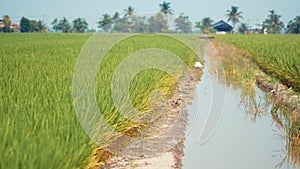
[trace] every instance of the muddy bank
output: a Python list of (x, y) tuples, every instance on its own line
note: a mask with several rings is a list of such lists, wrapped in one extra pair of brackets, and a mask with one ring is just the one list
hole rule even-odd
[[(108, 149), (122, 146), (119, 151), (103, 165), (96, 168), (124, 169), (155, 168), (163, 168), (168, 169), (181, 168), (182, 165), (181, 160), (183, 155), (183, 151), (186, 128), (188, 120), (188, 113), (186, 109), (187, 105), (191, 104), (194, 96), (194, 90), (200, 78), (201, 77), (195, 77), (191, 72), (180, 79), (178, 86), (172, 93), (172, 97), (167, 101), (164, 114), (142, 131), (142, 134), (136, 137), (128, 139), (121, 138), (115, 142), (112, 143)], [(192, 71), (197, 71), (197, 76), (199, 76), (201, 69), (195, 69)]]
[(259, 88), (265, 92), (268, 93), (272, 94), (272, 96), (276, 104), (283, 104), (281, 105), (287, 108), (292, 112), (295, 111), (300, 112), (300, 107), (299, 105), (300, 101), (300, 97), (291, 89), (293, 88), (289, 88), (285, 85), (279, 82), (277, 82), (274, 84), (267, 81), (268, 77), (261, 75), (256, 75), (256, 83)]
[(212, 46), (205, 51), (212, 50), (216, 50), (217, 53), (214, 53), (213, 56), (218, 57), (223, 65), (227, 83), (232, 85), (234, 87), (239, 86), (250, 87), (256, 84), (260, 89), (266, 93), (271, 93), (275, 103), (283, 105), (288, 108), (290, 112), (297, 110), (299, 113), (300, 107), (299, 105), (300, 101), (299, 93), (298, 95), (292, 88), (293, 87), (288, 87), (277, 80), (275, 82), (269, 75), (262, 71), (259, 67), (251, 58), (248, 54), (240, 50), (235, 47), (220, 40), (211, 40), (213, 48)]

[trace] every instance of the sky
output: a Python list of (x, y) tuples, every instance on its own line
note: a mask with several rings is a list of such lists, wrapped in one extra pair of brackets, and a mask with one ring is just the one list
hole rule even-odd
[[(96, 22), (98, 21), (102, 14), (107, 13), (112, 15), (117, 11), (124, 15), (124, 9), (131, 5), (137, 14), (154, 13), (159, 11), (159, 4), (164, 0), (105, 0), (84, 0), (84, 1), (68, 0), (0, 0), (0, 15), (9, 15), (14, 23), (19, 23), (21, 17), (24, 16), (30, 19), (42, 20), (49, 26), (54, 18), (60, 18), (65, 17), (71, 21), (78, 17), (83, 17), (87, 19), (89, 26), (95, 29), (97, 28)], [(300, 15), (300, 0), (165, 0), (171, 3), (171, 7), (174, 11), (175, 16), (183, 12), (185, 14), (189, 16), (192, 22), (199, 21), (203, 18), (209, 16), (216, 22), (220, 20), (226, 20), (225, 13), (232, 6), (238, 6), (243, 13), (244, 18), (243, 22), (253, 25), (257, 23), (261, 23), (266, 19), (269, 10), (273, 9), (282, 16), (282, 20), (285, 24), (296, 16)]]

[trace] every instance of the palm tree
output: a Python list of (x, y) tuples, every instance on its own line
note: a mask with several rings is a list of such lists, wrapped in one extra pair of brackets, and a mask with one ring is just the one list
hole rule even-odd
[(270, 12), (269, 17), (270, 17), (274, 16), (276, 12), (275, 11), (274, 9), (268, 11)]
[(8, 15), (4, 15), (2, 20), (4, 24), (3, 31), (4, 32), (9, 32), (10, 30), (11, 20), (9, 16)]
[(128, 8), (124, 10), (125, 12), (125, 16), (129, 18), (131, 18), (131, 16), (132, 16), (134, 12), (134, 8), (130, 6)]
[(235, 28), (236, 23), (239, 23), (241, 18), (242, 20), (243, 18), (242, 13), (244, 12), (238, 11), (239, 7), (235, 6), (231, 6), (231, 9), (229, 10), (227, 10), (226, 16), (228, 17), (228, 21), (227, 19), (228, 23), (230, 20)]
[(294, 19), (289, 21), (288, 23), (286, 32), (289, 33), (299, 34), (300, 32), (300, 16), (296, 16)]
[(115, 13), (112, 18), (113, 20), (117, 20), (121, 17), (120, 16), (119, 12), (115, 12)]
[(119, 12), (115, 12), (115, 13), (112, 18), (112, 23), (113, 21), (112, 26), (112, 30), (114, 30), (115, 26), (119, 21), (120, 20), (120, 16)]
[[(52, 21), (51, 26), (52, 24), (52, 29), (53, 29), (57, 32), (59, 30), (58, 19), (56, 18)], [(29, 29), (29, 28), (28, 27), (28, 29)]]
[(133, 18), (134, 8), (130, 6), (126, 9), (125, 10), (125, 16), (127, 19), (127, 23), (129, 32), (133, 32), (132, 31), (134, 25), (133, 24), (133, 20), (132, 16)]
[(167, 18), (168, 13), (169, 14), (172, 14), (172, 10), (170, 5), (172, 4), (169, 2), (163, 1), (160, 5), (159, 3), (160, 11), (164, 13)]
[(263, 22), (264, 27), (266, 27), (268, 32), (272, 34), (280, 33), (280, 32), (284, 27), (284, 25), (282, 21), (280, 21), (281, 16), (277, 14), (276, 14), (275, 10), (269, 10), (270, 14), (269, 14), (267, 19)]
[(165, 20), (167, 21), (167, 27), (168, 25), (168, 14), (171, 14), (169, 15), (174, 14), (172, 12), (171, 5), (170, 7), (171, 3), (169, 2), (163, 1), (160, 5), (159, 3), (160, 11), (160, 12), (164, 13)]
[(98, 20), (98, 27), (101, 28), (106, 32), (107, 32), (111, 29), (112, 23), (112, 19), (110, 15), (108, 14), (103, 14), (101, 19), (100, 20), (99, 22)]

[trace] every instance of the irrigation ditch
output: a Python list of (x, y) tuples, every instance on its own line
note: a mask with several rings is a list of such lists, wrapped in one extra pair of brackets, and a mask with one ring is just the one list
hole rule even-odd
[[(234, 94), (241, 94), (239, 104), (246, 107), (242, 110), (246, 111), (246, 118), (254, 123), (266, 116), (267, 120), (271, 127), (266, 129), (274, 130), (278, 130), (279, 134), (282, 139), (279, 145), (283, 143), (282, 151), (279, 157), (265, 162), (271, 164), (258, 164), (261, 165), (270, 165), (276, 167), (298, 168), (300, 165), (300, 118), (299, 93), (295, 92), (275, 79), (270, 77), (257, 66), (246, 53), (222, 41), (211, 38), (207, 39), (202, 37), (201, 42), (205, 51), (204, 54), (209, 61), (210, 66), (207, 69), (207, 74), (194, 78), (189, 75), (184, 76), (180, 81), (181, 84), (174, 91), (171, 98), (167, 102), (166, 113), (147, 128), (143, 129), (143, 133), (135, 131), (139, 134), (131, 140), (122, 140), (127, 146), (122, 145), (119, 155), (113, 155), (102, 151), (102, 156), (108, 155), (101, 161), (104, 161), (100, 168), (114, 168), (118, 169), (129, 168), (189, 168), (192, 166), (197, 169), (197, 163), (190, 162), (190, 166), (187, 165), (189, 156), (194, 154), (184, 154), (189, 152), (185, 147), (190, 143), (186, 140), (186, 129), (190, 122), (189, 116), (194, 112), (187, 111), (187, 106), (192, 104), (195, 97), (195, 90), (203, 90), (196, 87), (202, 83), (205, 83), (200, 80), (205, 75), (209, 75), (213, 78), (217, 68), (222, 63), (226, 79), (216, 79), (216, 83), (222, 83), (233, 91), (239, 91)], [(174, 141), (179, 143), (166, 151), (159, 151), (164, 150)], [(136, 153), (141, 155), (138, 158), (125, 155), (127, 153), (132, 154)], [(155, 139), (151, 139), (148, 145), (144, 138), (152, 138), (156, 137)], [(118, 146), (121, 140), (118, 140), (115, 145), (113, 142), (110, 146)], [(245, 134), (255, 137), (264, 137), (254, 134)], [(168, 133), (161, 136), (157, 137), (157, 133)], [(258, 95), (263, 98), (262, 104), (260, 98), (258, 101)], [(172, 132), (166, 131), (171, 127), (173, 128)], [(269, 130), (266, 134), (273, 135)], [(193, 151), (197, 150), (192, 146)], [(198, 68), (194, 71), (200, 71)], [(93, 168), (99, 168), (98, 166)]]

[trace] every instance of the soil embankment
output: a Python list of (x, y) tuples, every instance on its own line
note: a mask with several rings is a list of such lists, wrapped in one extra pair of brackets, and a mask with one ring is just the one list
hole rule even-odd
[[(182, 168), (181, 159), (183, 155), (183, 151), (186, 127), (188, 120), (188, 113), (185, 107), (190, 104), (194, 96), (194, 89), (199, 80), (199, 77), (194, 77), (192, 73), (183, 77), (180, 81), (178, 87), (174, 90), (171, 98), (167, 100), (164, 114), (146, 128), (143, 132), (144, 133), (143, 138), (139, 137), (133, 138), (128, 145), (122, 149), (119, 153), (106, 162), (107, 163), (99, 168), (120, 169), (141, 169), (139, 168), (148, 169), (160, 168), (167, 169)], [(197, 69), (194, 71), (201, 71), (201, 69)]]
[[(261, 70), (257, 64), (253, 61), (249, 55), (233, 46), (228, 44), (223, 41), (213, 39), (215, 40), (211, 40), (214, 50), (218, 53), (214, 53), (213, 56), (218, 57), (223, 64), (224, 70), (226, 77), (226, 81), (234, 86), (238, 85), (236, 86), (253, 87), (255, 83), (260, 89), (266, 93), (270, 93), (272, 97), (273, 101), (275, 105), (279, 105), (285, 107), (286, 110), (292, 114), (298, 111), (298, 118), (300, 118), (299, 111), (300, 113), (300, 108), (299, 104), (300, 102), (300, 98), (298, 93), (292, 90), (292, 87), (288, 87), (279, 81), (272, 78), (266, 73)], [(211, 53), (212, 48), (209, 48)]]

